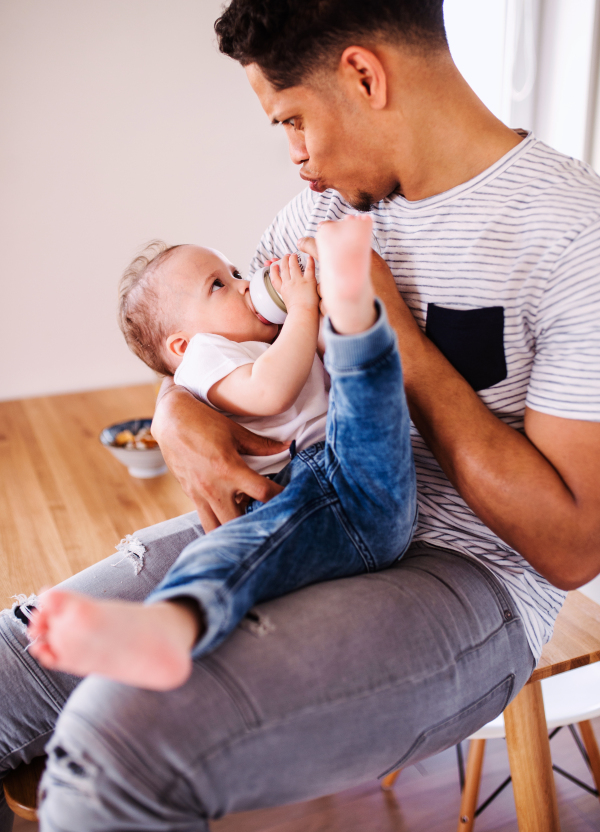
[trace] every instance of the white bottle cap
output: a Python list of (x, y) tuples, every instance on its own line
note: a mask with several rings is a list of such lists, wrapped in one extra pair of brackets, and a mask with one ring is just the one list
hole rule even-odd
[[(257, 312), (268, 321), (277, 324), (283, 324), (287, 316), (287, 309), (282, 298), (272, 285), (269, 272), (271, 266), (267, 266), (254, 273), (251, 277), (249, 289), (252, 302)], [(308, 255), (302, 252), (294, 252), (303, 271), (306, 267), (308, 262)], [(317, 284), (319, 281), (319, 272), (317, 260), (315, 262), (315, 269)]]
[(269, 267), (265, 267), (251, 275), (249, 288), (250, 296), (255, 309), (259, 314), (267, 320), (275, 324), (283, 324), (287, 316), (287, 310), (283, 301), (272, 285), (269, 275)]

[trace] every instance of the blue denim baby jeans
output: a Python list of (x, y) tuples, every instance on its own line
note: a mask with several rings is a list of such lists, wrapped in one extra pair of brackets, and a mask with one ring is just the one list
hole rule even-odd
[(389, 568), (408, 549), (416, 522), (416, 480), (409, 431), (410, 424), (396, 339), (380, 302), (377, 322), (367, 331), (354, 336), (336, 334), (328, 321), (325, 328), (326, 347), (325, 364), (332, 379), (325, 440), (300, 452), (274, 479), (286, 487), (283, 492), (267, 503), (252, 502), (247, 513), (189, 544), (153, 593), (147, 598), (148, 603), (185, 597), (195, 599), (203, 610), (205, 629), (193, 652), (195, 659), (219, 645), (255, 604), (286, 594), (309, 584)]

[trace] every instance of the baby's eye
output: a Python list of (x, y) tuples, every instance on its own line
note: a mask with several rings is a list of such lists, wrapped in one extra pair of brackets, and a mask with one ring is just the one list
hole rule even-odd
[(224, 283), (218, 278), (216, 278), (213, 283), (211, 287), (211, 294), (219, 289), (224, 287)]
[(238, 270), (234, 270), (232, 274), (232, 276), (236, 279), (241, 280), (244, 278)]

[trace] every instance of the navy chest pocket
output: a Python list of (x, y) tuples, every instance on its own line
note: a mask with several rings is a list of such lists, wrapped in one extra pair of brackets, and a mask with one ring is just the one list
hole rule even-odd
[(461, 375), (468, 381), (475, 391), (488, 388), (507, 378), (507, 368), (504, 350), (504, 308), (500, 306), (462, 310), (447, 308), (429, 302), (427, 311), (426, 334)]

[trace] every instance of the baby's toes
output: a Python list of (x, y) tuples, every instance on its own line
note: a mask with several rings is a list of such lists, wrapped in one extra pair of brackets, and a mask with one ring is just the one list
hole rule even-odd
[(44, 611), (38, 608), (34, 608), (27, 627), (27, 634), (30, 639), (39, 638), (47, 632), (48, 628), (48, 618)]
[(29, 651), (32, 656), (43, 665), (51, 670), (57, 666), (57, 659), (55, 653), (47, 642), (40, 638), (38, 638), (30, 644)]

